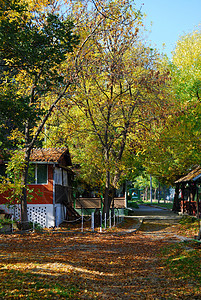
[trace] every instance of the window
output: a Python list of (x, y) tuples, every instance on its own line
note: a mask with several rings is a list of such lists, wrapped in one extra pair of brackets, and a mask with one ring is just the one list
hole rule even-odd
[(68, 175), (67, 171), (66, 171), (61, 168), (55, 168), (55, 184), (66, 186), (68, 186)]
[(47, 165), (42, 164), (38, 164), (40, 165), (37, 165), (37, 182), (38, 184), (42, 184), (47, 183)]
[(47, 184), (48, 180), (48, 172), (47, 165), (45, 164), (30, 164), (29, 168), (28, 179), (28, 183), (31, 184)]
[(62, 184), (62, 169), (60, 168), (55, 168), (55, 184), (63, 185)]
[(67, 171), (63, 170), (63, 184), (64, 186), (68, 186), (68, 175)]

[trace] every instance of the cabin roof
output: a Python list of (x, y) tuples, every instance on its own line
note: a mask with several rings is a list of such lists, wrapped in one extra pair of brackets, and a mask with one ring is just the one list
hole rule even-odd
[(175, 181), (175, 183), (180, 183), (185, 182), (194, 181), (198, 180), (201, 176), (201, 166), (199, 166), (197, 167), (190, 172), (185, 176), (180, 178), (179, 180)]
[(70, 164), (68, 165), (72, 165), (71, 164), (70, 156), (68, 148), (61, 147), (63, 148), (33, 148), (31, 152), (30, 161), (35, 162), (33, 161), (47, 162), (51, 162), (58, 163), (64, 158), (66, 158), (69, 162)]
[[(61, 148), (34, 148), (31, 150), (30, 161), (33, 162), (41, 162), (54, 163), (58, 163), (59, 165), (68, 166), (72, 166), (71, 158), (70, 155), (69, 151), (67, 147), (63, 147)], [(3, 157), (0, 157), (1, 161), (0, 160), (1, 164), (3, 161)], [(8, 153), (12, 152), (9, 149)]]

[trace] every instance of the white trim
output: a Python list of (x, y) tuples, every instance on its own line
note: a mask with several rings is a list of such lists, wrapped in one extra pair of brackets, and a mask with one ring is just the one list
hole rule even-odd
[(30, 161), (29, 164), (33, 163), (36, 164), (46, 164), (55, 165), (55, 163), (54, 162), (40, 161)]

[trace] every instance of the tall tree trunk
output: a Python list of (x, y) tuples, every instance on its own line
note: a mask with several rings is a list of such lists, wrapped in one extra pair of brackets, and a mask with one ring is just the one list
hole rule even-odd
[(172, 210), (176, 212), (179, 212), (181, 210), (179, 198), (179, 191), (180, 187), (179, 183), (177, 183), (175, 188), (175, 192), (173, 204), (173, 208)]
[(156, 202), (157, 198), (157, 188), (154, 188), (154, 199)]
[(145, 190), (145, 201), (148, 201), (148, 187), (146, 187)]
[(111, 192), (110, 189), (110, 173), (107, 169), (106, 174), (106, 183), (104, 197), (104, 201), (103, 214), (107, 213), (106, 214), (108, 218), (109, 215), (109, 211), (111, 203), (112, 198), (110, 192)]
[(22, 186), (23, 184), (22, 193), (20, 198), (21, 202), (21, 217), (22, 229), (25, 230), (28, 228), (28, 223), (27, 204), (27, 189), (28, 173), (30, 156), (31, 148), (29, 145), (29, 138), (30, 140), (29, 131), (29, 121), (28, 119), (25, 125), (25, 140), (26, 144), (25, 149), (25, 154), (24, 161), (25, 159), (24, 169), (22, 175)]

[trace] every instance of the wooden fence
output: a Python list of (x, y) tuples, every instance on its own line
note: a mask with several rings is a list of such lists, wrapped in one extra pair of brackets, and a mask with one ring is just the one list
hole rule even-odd
[[(88, 209), (101, 209), (103, 207), (104, 199), (101, 202), (101, 198), (78, 198), (76, 199), (75, 208), (79, 209), (83, 208)], [(125, 208), (126, 206), (126, 201), (125, 197), (117, 197), (119, 198), (114, 198), (114, 207), (117, 208)]]

